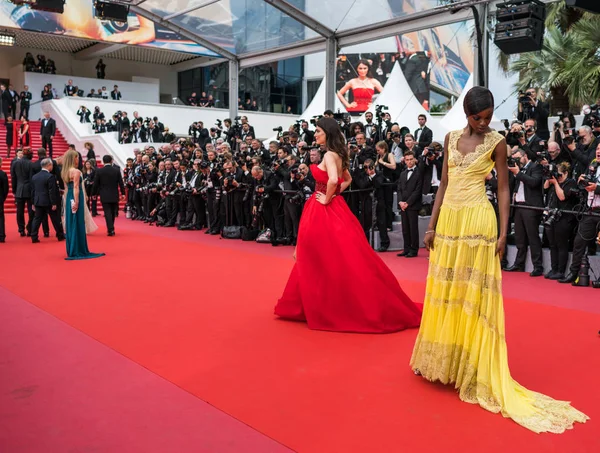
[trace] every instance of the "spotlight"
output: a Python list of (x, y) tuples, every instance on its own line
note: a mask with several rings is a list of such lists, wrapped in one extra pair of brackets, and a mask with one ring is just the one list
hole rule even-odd
[(0, 46), (14, 46), (16, 42), (16, 35), (13, 33), (6, 31), (0, 31)]

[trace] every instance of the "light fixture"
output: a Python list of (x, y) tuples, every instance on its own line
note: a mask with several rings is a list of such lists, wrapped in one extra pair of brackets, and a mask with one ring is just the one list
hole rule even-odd
[(0, 46), (14, 46), (16, 42), (16, 34), (12, 33), (5, 30), (4, 31), (0, 31)]

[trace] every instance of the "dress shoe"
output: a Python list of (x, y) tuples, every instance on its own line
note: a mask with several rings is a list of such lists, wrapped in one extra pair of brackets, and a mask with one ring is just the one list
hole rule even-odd
[(405, 258), (413, 258), (418, 256), (418, 254), (414, 252), (410, 252), (405, 255)]
[(108, 236), (110, 237), (115, 236), (115, 232), (114, 231), (112, 232), (108, 232), (107, 236)]
[(551, 270), (543, 276), (545, 277), (543, 278), (548, 279), (552, 279), (552, 277), (556, 272), (555, 270)]
[(521, 268), (523, 267), (513, 265), (513, 266), (508, 267), (506, 270), (508, 272), (524, 272), (524, 268)]
[(539, 269), (534, 269), (534, 271), (530, 273), (530, 276), (533, 277), (538, 277), (544, 275), (543, 268), (537, 268)]
[(32, 238), (32, 243), (40, 243), (40, 240), (36, 238)]
[(26, 235), (26, 233), (22, 231), (23, 232), (19, 232), (19, 233), (21, 237), (25, 237)]
[(49, 236), (49, 233), (44, 233), (44, 238), (49, 238), (50, 234)]
[(565, 277), (557, 281), (560, 283), (573, 283), (577, 278), (577, 274), (570, 272), (565, 276)]
[(210, 233), (210, 235), (219, 235), (220, 233), (220, 232), (215, 230), (211, 230)]
[(66, 239), (66, 237), (64, 236), (59, 236), (61, 237), (57, 237), (57, 239), (59, 242), (67, 240)]
[(5, 243), (5, 239), (0, 239), (0, 243)]
[(387, 252), (388, 248), (388, 246), (381, 246), (383, 247), (379, 247), (376, 251), (381, 253), (382, 252)]
[(554, 280), (559, 280), (564, 278), (564, 273), (563, 273), (556, 271), (549, 277), (549, 279)]
[(207, 229), (204, 234), (210, 234), (211, 230), (209, 229)]
[(396, 255), (399, 257), (405, 257), (409, 252), (407, 251), (403, 251), (399, 253)]

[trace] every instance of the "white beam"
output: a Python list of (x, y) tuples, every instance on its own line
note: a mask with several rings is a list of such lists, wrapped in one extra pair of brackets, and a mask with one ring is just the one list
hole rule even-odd
[(81, 50), (73, 54), (75, 59), (80, 60), (88, 60), (98, 58), (110, 53), (117, 51), (121, 49), (126, 46), (123, 44), (119, 44), (97, 43), (97, 44)]
[(237, 59), (236, 55), (221, 47), (203, 38), (196, 34), (174, 24), (147, 10), (135, 5), (131, 5), (130, 11), (152, 21), (156, 24), (160, 25), (185, 37), (201, 45), (227, 59), (231, 60), (235, 60)]
[(169, 15), (163, 17), (163, 20), (168, 21), (174, 18), (197, 10), (215, 3), (219, 2), (221, 0), (206, 0), (205, 2), (191, 6), (180, 11), (177, 11)]
[(326, 60), (325, 69), (325, 75), (324, 82), (326, 83), (325, 90), (325, 109), (333, 111), (335, 107), (335, 102), (336, 92), (335, 88), (336, 70), (336, 64), (338, 52), (337, 43), (335, 38), (332, 37), (327, 39), (325, 56)]
[(171, 70), (178, 72), (196, 68), (210, 66), (229, 61), (223, 58), (205, 57), (199, 57), (194, 59), (193, 59), (174, 64), (170, 66)]
[(240, 68), (252, 67), (276, 61), (282, 61), (288, 59), (325, 51), (326, 49), (326, 39), (320, 37), (316, 37), (305, 41), (268, 50), (243, 54), (239, 56), (240, 64)]
[(229, 113), (231, 120), (238, 116), (238, 107), (239, 85), (239, 62), (236, 60), (230, 60), (229, 63)]
[(332, 37), (335, 33), (334, 31), (313, 18), (304, 12), (293, 6), (286, 1), (282, 0), (263, 0), (264, 2), (269, 4), (315, 32), (326, 38)]

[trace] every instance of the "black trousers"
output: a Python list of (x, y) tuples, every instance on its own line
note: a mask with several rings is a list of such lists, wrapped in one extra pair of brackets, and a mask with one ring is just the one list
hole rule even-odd
[(401, 211), (402, 227), (404, 246), (404, 251), (407, 252), (418, 253), (419, 247), (418, 210), (405, 210)]
[(21, 104), (19, 119), (22, 117), (24, 117), (27, 119), (29, 119), (29, 113), (30, 105), (28, 104), (24, 104), (22, 101)]
[(168, 219), (166, 224), (172, 225), (176, 225), (177, 217), (180, 211), (181, 205), (181, 195), (169, 195), (166, 199), (166, 206)]
[(369, 234), (371, 229), (373, 225), (373, 201), (372, 192), (361, 192), (353, 194), (359, 198), (360, 202), (360, 212), (358, 216), (359, 223), (362, 225), (363, 229), (368, 240), (370, 239)]
[(5, 231), (5, 217), (4, 206), (0, 204), (0, 241), (4, 241), (6, 236)]
[(33, 220), (32, 225), (31, 235), (32, 239), (38, 239), (39, 229), (45, 219), (46, 223), (49, 216), (56, 234), (57, 238), (60, 238), (64, 237), (64, 233), (58, 208), (53, 210), (48, 206), (35, 206), (35, 216)]
[(245, 225), (245, 219), (244, 212), (243, 199), (245, 194), (245, 190), (235, 190), (229, 195), (232, 197), (234, 216), (235, 216), (234, 225), (242, 226)]
[(88, 209), (89, 209), (92, 215), (96, 215), (98, 214), (97, 209), (97, 198), (93, 197), (92, 189), (93, 185), (86, 185), (85, 187), (87, 198)]
[[(394, 217), (393, 208), (393, 195), (394, 193), (393, 186), (383, 186), (382, 191), (383, 189), (385, 211), (386, 227), (392, 230)], [(379, 213), (378, 215), (379, 219)]]
[(207, 198), (206, 203), (207, 205), (209, 229), (214, 230), (218, 230), (219, 227), (218, 208), (216, 197), (216, 194), (212, 188), (207, 191)]
[(53, 141), (51, 137), (49, 136), (42, 136), (42, 147), (47, 150), (48, 154), (48, 155), (51, 159), (53, 156)]
[(380, 246), (383, 248), (388, 248), (390, 244), (389, 236), (387, 231), (388, 221), (388, 209), (387, 200), (383, 200), (379, 199), (377, 203), (376, 210), (377, 227), (379, 232), (380, 242)]
[[(2, 112), (4, 117), (5, 123), (6, 123), (8, 116), (12, 116), (10, 114), (10, 105), (7, 104), (3, 102), (2, 105)], [(14, 117), (13, 119), (15, 119)]]
[(102, 202), (102, 206), (104, 211), (105, 220), (107, 228), (108, 233), (114, 233), (114, 224), (116, 211), (118, 210), (118, 202)]
[(557, 272), (564, 274), (566, 270), (569, 254), (569, 242), (573, 232), (576, 221), (572, 215), (564, 215), (550, 227), (545, 227), (546, 234), (549, 242), (551, 259), (551, 268), (553, 272)]
[[(16, 198), (17, 213), (16, 213), (18, 229), (19, 233), (25, 232), (26, 229), (28, 233), (31, 232), (32, 223), (34, 214), (33, 215), (32, 204), (31, 199), (27, 198)], [(25, 209), (27, 206), (28, 218), (27, 224), (25, 224)]]
[(192, 195), (189, 200), (187, 208), (185, 224), (189, 225), (193, 224), (196, 229), (201, 229), (207, 225), (206, 210), (206, 205), (205, 201), (201, 195)]
[(581, 262), (588, 246), (592, 245), (597, 238), (598, 228), (600, 228), (600, 219), (596, 217), (585, 216), (579, 223), (579, 227), (576, 233), (573, 248), (573, 257), (570, 269), (571, 273), (578, 273), (581, 265)]
[(301, 207), (300, 205), (290, 202), (291, 196), (286, 196), (284, 200), (284, 211), (285, 237), (296, 239), (298, 235), (298, 231), (300, 219)]
[(541, 212), (530, 210), (523, 208), (516, 207), (514, 219), (515, 237), (515, 242), (517, 249), (517, 255), (513, 266), (524, 268), (527, 255), (527, 249), (529, 245), (534, 270), (543, 268), (542, 244), (539, 233), (539, 227), (541, 219)]

